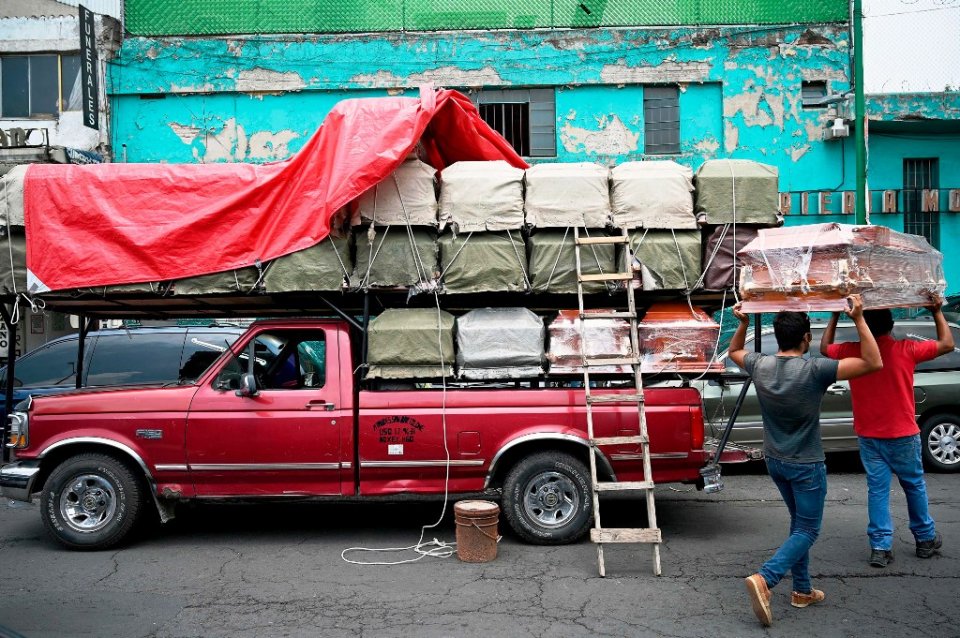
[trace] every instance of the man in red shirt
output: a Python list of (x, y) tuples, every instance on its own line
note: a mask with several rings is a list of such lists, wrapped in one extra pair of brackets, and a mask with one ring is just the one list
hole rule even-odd
[[(906, 495), (911, 530), (916, 542), (916, 556), (927, 559), (937, 553), (943, 542), (928, 511), (928, 502), (922, 464), (919, 428), (916, 422), (913, 386), (915, 365), (952, 351), (954, 347), (953, 335), (941, 310), (940, 298), (930, 308), (937, 327), (937, 341), (896, 340), (891, 334), (894, 323), (890, 309), (864, 311), (864, 317), (878, 345), (884, 365), (882, 369), (850, 381), (855, 431), (858, 435), (860, 454), (867, 477), (869, 522), (867, 532), (871, 547), (870, 565), (883, 568), (892, 561), (893, 524), (889, 502), (891, 477), (895, 474)], [(833, 344), (839, 313), (834, 313), (822, 337), (820, 350), (825, 356), (835, 359), (859, 355), (860, 346), (857, 342)]]

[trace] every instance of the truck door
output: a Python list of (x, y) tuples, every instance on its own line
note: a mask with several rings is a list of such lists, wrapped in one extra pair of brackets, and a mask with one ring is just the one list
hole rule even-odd
[[(339, 405), (338, 350), (335, 332), (317, 328), (274, 328), (265, 326), (217, 367), (211, 378), (207, 378), (192, 402), (187, 425), (187, 457), (191, 474), (198, 496), (235, 496), (340, 495), (341, 449), (341, 430), (350, 424), (350, 410)], [(257, 392), (252, 396), (237, 396), (243, 375), (252, 369), (256, 378)]]

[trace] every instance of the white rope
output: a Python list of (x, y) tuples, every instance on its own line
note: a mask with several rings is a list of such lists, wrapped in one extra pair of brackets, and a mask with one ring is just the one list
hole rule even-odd
[(525, 286), (527, 291), (531, 290), (531, 284), (524, 265), (524, 258), (520, 255), (515, 242), (512, 236), (512, 231), (507, 230), (507, 235), (511, 242), (523, 276)]
[(456, 252), (451, 260), (443, 270), (440, 274), (441, 280), (446, 274), (450, 268), (457, 260), (459, 256), (463, 250), (466, 246), (473, 234), (473, 231), (471, 231)]

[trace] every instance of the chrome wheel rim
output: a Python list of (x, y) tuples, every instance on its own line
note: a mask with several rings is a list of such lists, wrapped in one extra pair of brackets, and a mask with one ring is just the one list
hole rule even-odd
[(116, 490), (112, 484), (102, 476), (94, 474), (82, 474), (73, 478), (61, 493), (59, 501), (60, 512), (65, 523), (75, 531), (86, 533), (98, 531), (113, 521), (117, 506)]
[(568, 523), (580, 509), (580, 494), (575, 484), (569, 477), (557, 472), (545, 472), (533, 477), (525, 486), (523, 503), (525, 514), (543, 527), (552, 528), (558, 528)]
[(931, 431), (927, 439), (927, 446), (930, 453), (939, 463), (946, 465), (953, 465), (960, 462), (960, 426), (953, 423), (937, 424)]

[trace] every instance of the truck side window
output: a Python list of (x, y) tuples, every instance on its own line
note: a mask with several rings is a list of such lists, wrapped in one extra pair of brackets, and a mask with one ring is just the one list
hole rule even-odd
[[(254, 371), (258, 387), (262, 390), (289, 390), (322, 388), (325, 382), (325, 361), (326, 351), (323, 331), (292, 331), (263, 332), (256, 337)], [(241, 376), (248, 370), (248, 347), (233, 357), (221, 371), (214, 384), (224, 389), (239, 389)]]

